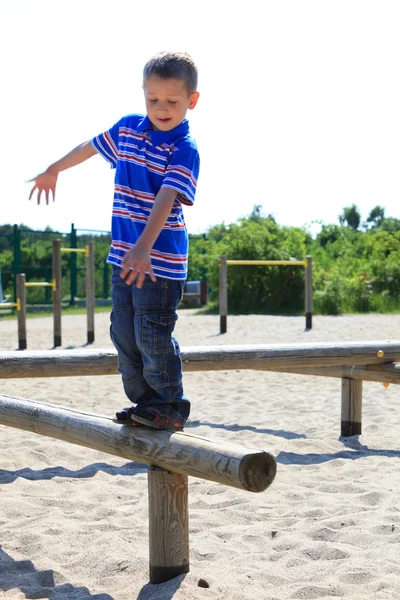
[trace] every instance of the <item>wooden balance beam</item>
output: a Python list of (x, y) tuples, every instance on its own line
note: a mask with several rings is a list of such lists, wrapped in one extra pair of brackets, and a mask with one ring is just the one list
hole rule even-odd
[[(362, 381), (379, 381), (387, 385), (391, 383), (400, 383), (400, 367), (394, 363), (400, 362), (400, 341), (378, 341), (368, 342), (348, 342), (297, 344), (186, 347), (181, 349), (183, 370), (192, 372), (205, 371), (252, 369), (342, 378), (342, 401), (341, 436), (361, 435), (362, 396)], [(0, 379), (39, 377), (58, 377), (117, 374), (117, 353), (113, 350), (63, 350), (42, 352), (0, 352)]]
[[(371, 342), (316, 343), (304, 344), (254, 345), (183, 347), (181, 351), (183, 370), (189, 372), (248, 369), (259, 370), (304, 370), (312, 368), (363, 365), (381, 365), (388, 363), (400, 362), (400, 341), (373, 341)], [(115, 350), (101, 349), (97, 350), (71, 350), (15, 352), (0, 352), (0, 379), (39, 377), (61, 377), (95, 375), (108, 375), (117, 373), (117, 355)]]
[(197, 477), (251, 492), (262, 492), (270, 486), (276, 476), (276, 461), (272, 455), (263, 451), (223, 442), (218, 442), (183, 432), (175, 433), (152, 430), (144, 427), (136, 428), (115, 423), (111, 418), (77, 411), (67, 408), (4, 395), (0, 395), (0, 424), (54, 438), (131, 460), (150, 465), (148, 474), (150, 583), (161, 583), (189, 570), (188, 489), (188, 476)]

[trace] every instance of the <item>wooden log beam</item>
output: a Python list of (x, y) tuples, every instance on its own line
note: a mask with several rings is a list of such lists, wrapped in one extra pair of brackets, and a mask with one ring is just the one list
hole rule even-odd
[(339, 378), (347, 378), (356, 380), (396, 384), (400, 384), (400, 364), (390, 363), (378, 365), (345, 365), (334, 367), (309, 367), (285, 368), (281, 367), (273, 369), (268, 368), (262, 369), (265, 370), (286, 373), (297, 374), (309, 376), (317, 376)]
[[(247, 369), (264, 370), (272, 370), (301, 368), (301, 370), (312, 367), (335, 367), (343, 365), (367, 365), (400, 362), (400, 342), (373, 341), (369, 342), (320, 343), (306, 344), (254, 345), (182, 347), (183, 369), (188, 372)], [(94, 375), (108, 375), (117, 373), (117, 356), (115, 350), (72, 350), (13, 352), (0, 352), (0, 379), (39, 377), (60, 377)]]
[(66, 408), (8, 396), (0, 394), (0, 424), (29, 431), (142, 463), (160, 467), (167, 470), (212, 481), (252, 492), (262, 492), (273, 482), (276, 472), (276, 461), (272, 455), (260, 450), (223, 442), (218, 442), (184, 432), (176, 433), (160, 431), (155, 432), (148, 428), (136, 428), (115, 423), (111, 418), (80, 412)]

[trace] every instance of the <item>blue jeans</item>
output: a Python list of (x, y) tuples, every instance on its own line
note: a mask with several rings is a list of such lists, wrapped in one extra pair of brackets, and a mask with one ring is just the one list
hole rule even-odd
[(127, 285), (120, 275), (121, 271), (120, 267), (113, 267), (112, 282), (112, 305), (110, 335), (118, 354), (118, 369), (121, 374), (125, 393), (131, 402), (142, 406), (157, 405), (167, 405), (186, 419), (190, 412), (190, 401), (183, 395), (182, 376), (182, 367), (179, 344), (172, 334), (178, 317), (176, 311), (182, 298), (184, 282), (158, 277), (155, 283), (147, 274), (142, 288), (138, 289), (135, 285)]

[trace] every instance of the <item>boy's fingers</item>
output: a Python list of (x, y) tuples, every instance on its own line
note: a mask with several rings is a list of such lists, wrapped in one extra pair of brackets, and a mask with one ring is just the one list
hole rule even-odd
[(135, 281), (138, 275), (139, 274), (135, 271), (133, 269), (128, 277), (127, 276), (126, 282), (130, 285), (132, 285)]
[(144, 278), (144, 274), (141, 272), (137, 278), (136, 283), (136, 287), (139, 289), (141, 289), (143, 285)]
[(150, 278), (153, 282), (156, 282), (156, 276), (154, 274), (151, 264), (149, 264), (148, 267), (148, 271)]
[(37, 188), (36, 184), (32, 189), (29, 196), (29, 200), (31, 200), (32, 196), (33, 196), (34, 192)]

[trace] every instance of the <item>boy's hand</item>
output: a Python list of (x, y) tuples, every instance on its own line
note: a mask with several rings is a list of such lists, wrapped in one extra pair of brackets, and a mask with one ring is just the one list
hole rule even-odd
[(27, 181), (30, 182), (34, 181), (35, 183), (31, 191), (29, 197), (30, 201), (36, 189), (38, 190), (37, 197), (37, 204), (40, 204), (41, 197), (43, 192), (45, 193), (46, 203), (48, 206), (49, 202), (49, 193), (51, 192), (54, 203), (55, 197), (55, 190), (57, 182), (58, 172), (52, 172), (46, 171)]
[(150, 255), (150, 251), (143, 248), (137, 243), (135, 247), (127, 251), (122, 261), (122, 267), (121, 276), (129, 286), (136, 281), (136, 287), (140, 289), (143, 285), (146, 274), (148, 272), (152, 281), (155, 282), (156, 278), (152, 269)]
[(34, 181), (35, 183), (30, 193), (29, 200), (31, 199), (35, 191), (38, 190), (37, 197), (37, 203), (40, 204), (41, 196), (43, 192), (45, 193), (46, 203), (47, 205), (49, 202), (49, 193), (52, 192), (53, 202), (55, 199), (55, 190), (57, 182), (57, 177), (60, 172), (82, 163), (97, 153), (97, 151), (93, 146), (90, 140), (81, 144), (75, 148), (65, 156), (48, 167), (46, 171), (29, 180), (30, 182)]

